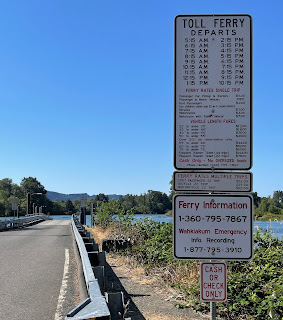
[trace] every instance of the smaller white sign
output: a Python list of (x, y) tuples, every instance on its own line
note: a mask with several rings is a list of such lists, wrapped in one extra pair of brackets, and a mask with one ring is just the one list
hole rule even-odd
[(222, 172), (188, 171), (175, 171), (174, 173), (173, 186), (174, 191), (204, 192), (252, 192), (252, 172)]
[(206, 302), (227, 301), (227, 268), (226, 263), (222, 262), (214, 262), (216, 263), (203, 262), (201, 265), (201, 271), (200, 269), (201, 278), (200, 297), (202, 301)]
[(17, 210), (18, 205), (16, 203), (12, 203), (12, 210)]

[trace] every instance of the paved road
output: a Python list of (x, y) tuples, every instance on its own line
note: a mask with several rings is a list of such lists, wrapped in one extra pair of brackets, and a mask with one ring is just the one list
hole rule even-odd
[(78, 294), (76, 289), (75, 268), (75, 262), (72, 244), (72, 237), (70, 221), (52, 221), (47, 221), (22, 229), (0, 232), (0, 319), (19, 320), (63, 320), (65, 315), (79, 303)]

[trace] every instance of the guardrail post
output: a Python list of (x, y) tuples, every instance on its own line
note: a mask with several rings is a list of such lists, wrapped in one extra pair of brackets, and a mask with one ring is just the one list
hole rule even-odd
[(89, 252), (88, 253), (89, 259), (92, 266), (92, 267), (101, 266), (105, 266), (106, 264), (106, 256), (105, 252), (91, 251)]
[(104, 266), (95, 266), (97, 267), (92, 267), (95, 277), (99, 280), (98, 281), (102, 295), (103, 294), (105, 293), (105, 273)]
[(87, 251), (99, 251), (99, 244), (95, 243), (94, 239), (92, 238), (84, 237), (82, 238), (83, 240)]
[(123, 318), (125, 308), (124, 303), (124, 297), (122, 292), (119, 292), (115, 293), (106, 293), (106, 298), (110, 312), (111, 316), (111, 320), (117, 320)]
[(99, 251), (99, 245), (97, 242), (96, 244), (93, 238), (93, 244), (92, 242), (93, 246), (93, 251)]

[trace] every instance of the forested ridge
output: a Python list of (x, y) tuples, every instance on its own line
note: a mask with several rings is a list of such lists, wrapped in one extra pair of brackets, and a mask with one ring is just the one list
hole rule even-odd
[[(62, 200), (65, 201), (70, 200), (72, 201), (76, 199), (81, 199), (81, 197), (87, 197), (87, 200), (96, 198), (96, 195), (89, 195), (86, 193), (85, 193), (65, 194), (57, 192), (51, 191), (47, 191), (47, 198), (52, 201), (57, 200), (61, 202)], [(111, 199), (113, 198), (117, 200), (118, 200), (121, 195), (113, 194), (108, 195), (108, 196), (110, 200)]]
[[(13, 212), (11, 204), (11, 198), (16, 197), (20, 199), (19, 210), (19, 215), (26, 215), (27, 197), (27, 193), (31, 193), (31, 203), (38, 207), (45, 207), (45, 212), (52, 215), (73, 214), (80, 210), (81, 204), (81, 199), (66, 200), (50, 200), (47, 196), (47, 191), (43, 185), (34, 177), (24, 177), (19, 185), (15, 183), (9, 178), (0, 179), (0, 216), (12, 216)], [(132, 213), (151, 214), (170, 214), (172, 207), (172, 198), (174, 194), (172, 190), (172, 181), (170, 181), (171, 189), (169, 196), (164, 192), (149, 190), (145, 193), (139, 195), (127, 194), (116, 199), (102, 193), (88, 198), (86, 211), (89, 215), (92, 205), (96, 212), (103, 210), (103, 207), (108, 207), (114, 213), (128, 212), (130, 209)], [(283, 209), (283, 191), (274, 191), (272, 196), (263, 197), (259, 197), (256, 191), (252, 193), (254, 201), (254, 215), (256, 219), (282, 219)]]
[[(19, 209), (19, 215), (26, 215), (27, 199), (27, 193), (31, 193), (31, 203), (38, 207), (45, 207), (45, 213), (55, 215), (73, 214), (79, 211), (81, 206), (81, 199), (67, 200), (50, 200), (47, 196), (47, 191), (43, 185), (34, 177), (24, 177), (19, 185), (14, 183), (11, 178), (5, 178), (0, 181), (0, 216), (12, 216), (14, 213), (11, 204), (11, 199), (16, 197), (20, 200)], [(157, 191), (149, 190), (145, 193), (140, 195), (134, 195), (128, 194), (124, 196), (120, 196), (118, 200), (114, 198), (110, 199), (113, 195), (109, 196), (101, 193), (91, 198), (87, 201), (87, 206), (86, 210), (89, 215), (93, 203), (94, 211), (104, 205), (116, 207), (125, 212), (131, 209), (133, 213), (165, 213), (171, 210), (171, 200), (167, 194)]]

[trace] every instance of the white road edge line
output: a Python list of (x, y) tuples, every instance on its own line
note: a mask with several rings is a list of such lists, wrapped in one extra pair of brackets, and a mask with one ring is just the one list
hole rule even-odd
[(63, 304), (66, 298), (67, 293), (67, 289), (69, 268), (69, 249), (65, 249), (65, 262), (64, 266), (63, 277), (59, 295), (58, 300), (55, 316), (54, 320), (61, 320), (65, 318), (66, 317), (62, 314)]

